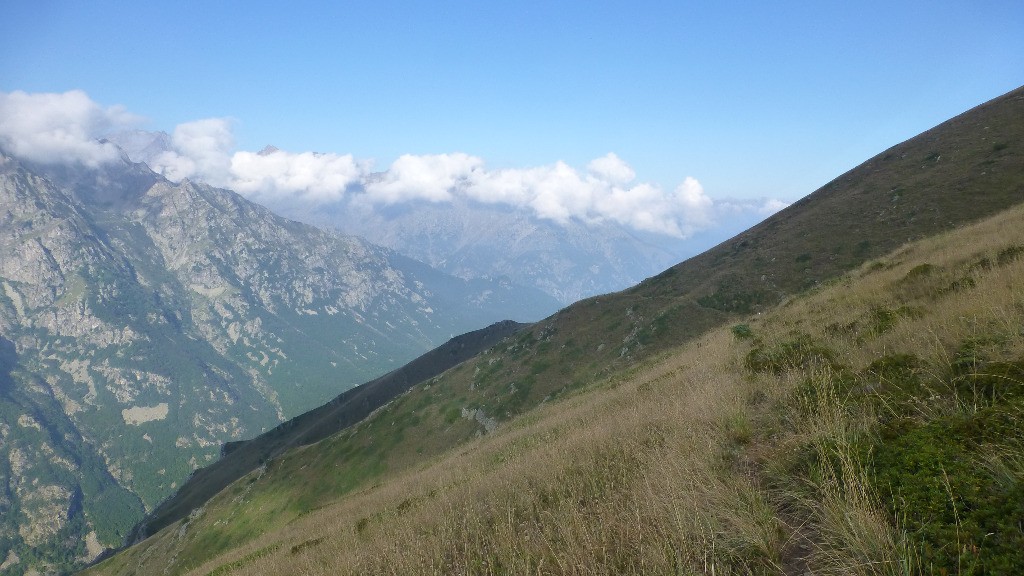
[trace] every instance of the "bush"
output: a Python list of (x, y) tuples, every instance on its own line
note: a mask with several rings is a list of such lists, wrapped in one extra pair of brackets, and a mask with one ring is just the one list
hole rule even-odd
[(1024, 535), (1018, 523), (1024, 516), (1024, 483), (1019, 469), (1008, 481), (1002, 480), (993, 473), (994, 467), (983, 465), (978, 458), (979, 451), (992, 453), (991, 443), (1005, 444), (1008, 438), (1021, 437), (1018, 408), (1010, 411), (1000, 408), (988, 408), (969, 415), (957, 415), (935, 420), (923, 425), (909, 418), (894, 421), (884, 428), (873, 447), (873, 481), (878, 492), (889, 497), (890, 513), (902, 518), (911, 538), (919, 541), (922, 564), (937, 573), (971, 573), (1011, 574), (1024, 565)]
[(752, 339), (753, 337), (753, 333), (749, 325), (750, 324), (737, 324), (739, 325), (734, 325), (731, 329), (732, 334), (739, 340)]
[(788, 370), (818, 366), (825, 366), (833, 368), (838, 368), (834, 353), (830, 349), (815, 343), (809, 335), (801, 335), (795, 339), (781, 344), (773, 348), (768, 348), (762, 345), (756, 346), (747, 354), (744, 364), (747, 369), (756, 373), (781, 373)]

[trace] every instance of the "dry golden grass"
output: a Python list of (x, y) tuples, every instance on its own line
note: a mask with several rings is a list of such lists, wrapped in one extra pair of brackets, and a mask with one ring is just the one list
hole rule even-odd
[[(911, 354), (921, 359), (923, 373), (947, 374), (958, 345), (977, 337), (993, 359), (1024, 359), (1024, 258), (989, 267), (1007, 246), (1024, 246), (1024, 208), (1017, 208), (965, 229), (908, 246), (841, 279), (748, 321), (754, 340), (737, 338), (729, 329), (716, 330), (683, 347), (502, 424), (496, 432), (318, 509), (195, 568), (189, 574), (747, 574), (751, 573), (906, 574), (925, 572), (913, 537), (871, 486), (869, 464), (857, 447), (889, 409), (884, 402), (862, 402), (878, 383), (863, 375), (873, 361), (890, 354)], [(743, 365), (752, 346), (779, 347), (801, 335), (832, 353), (835, 362), (806, 362), (777, 371), (752, 371)], [(173, 527), (158, 536), (116, 572), (150, 573), (174, 555)], [(1002, 447), (983, 455), (983, 463), (1008, 482), (1024, 481), (1024, 451)], [(926, 397), (913, 405), (921, 416), (978, 410), (987, 400), (983, 396)], [(796, 465), (804, 456), (818, 463), (812, 475)]]
[[(719, 332), (683, 353), (646, 366), (627, 381), (544, 406), (523, 423), (512, 422), (500, 433), (481, 439), (456, 454), (304, 517), (282, 532), (268, 536), (194, 571), (201, 575), (277, 542), (284, 543), (277, 551), (246, 566), (246, 572), (355, 573), (652, 573), (720, 566), (719, 573), (728, 573), (730, 567), (770, 565), (782, 535), (769, 506), (745, 476), (724, 473), (721, 442), (729, 442), (723, 426), (751, 396), (750, 382), (741, 377), (719, 378), (734, 349), (731, 336)], [(720, 512), (709, 514), (708, 499), (721, 500)], [(323, 540), (290, 553), (313, 535)]]

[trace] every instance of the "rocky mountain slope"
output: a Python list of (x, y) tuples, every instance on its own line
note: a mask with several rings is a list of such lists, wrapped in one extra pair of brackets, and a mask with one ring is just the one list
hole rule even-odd
[(493, 346), (526, 325), (506, 321), (459, 336), (392, 372), (343, 393), (326, 404), (292, 419), (253, 439), (227, 443), (217, 461), (196, 471), (172, 496), (163, 502), (136, 527), (128, 541), (140, 540), (155, 533), (164, 527), (188, 516), (190, 512), (231, 483), (291, 449), (313, 444), (357, 423), (385, 404), (417, 384), (429, 379)]
[[(686, 382), (706, 381), (715, 374), (692, 366), (699, 352), (660, 372), (651, 365), (713, 328), (774, 307), (912, 241), (954, 230), (1024, 202), (1024, 89), (1017, 89), (876, 156), (758, 226), (631, 289), (578, 302), (402, 396), (354, 428), (272, 462), (266, 470), (232, 485), (190, 520), (171, 527), (104, 566), (116, 572), (146, 571), (148, 557), (172, 562), (172, 573), (192, 568), (227, 551), (225, 569), (253, 564), (265, 557), (291, 558), (326, 541), (359, 539), (369, 526), (381, 526), (460, 484), (464, 480), (446, 474), (424, 494), (407, 490), (419, 477), (413, 473), (450, 451), (546, 403), (579, 399), (578, 390), (634, 383), (633, 395), (670, 391), (683, 370)], [(619, 542), (639, 523), (604, 524), (602, 512), (572, 514), (572, 509), (611, 499), (628, 476), (632, 448), (653, 449), (652, 459), (666, 440), (660, 419), (634, 431), (627, 417), (616, 430), (636, 437), (637, 445), (619, 445), (613, 432), (587, 451), (594, 459), (534, 484), (529, 465), (499, 472), (515, 457), (563, 436), (573, 425), (557, 424), (532, 434), (530, 414), (515, 421), (528, 429), (482, 459), (499, 470), (490, 479), (528, 477), (503, 497), (509, 508), (481, 515), (480, 524), (464, 524), (460, 512), (440, 516), (440, 522), (410, 526), (406, 535), (459, 536), (467, 556), (445, 554), (420, 561), (457, 570), (477, 566), (533, 568), (558, 556), (503, 557), (506, 542), (490, 538), (486, 529), (544, 526), (545, 514), (520, 516), (519, 509), (569, 511), (569, 521), (547, 527), (571, 543)], [(1001, 245), (988, 227), (986, 246), (977, 254), (942, 256), (942, 263), (904, 262), (894, 255), (864, 273), (892, 268), (883, 289), (907, 290), (907, 302), (871, 302), (779, 322), (788, 327), (751, 349), (750, 379), (819, 365), (801, 358), (839, 358), (831, 352), (844, 338), (859, 346), (865, 338), (877, 337), (932, 299), (974, 288), (983, 271), (1015, 262), (1021, 248)], [(284, 526), (335, 502), (352, 521), (335, 534), (311, 537), (304, 531), (292, 547), (282, 543)], [(766, 391), (740, 390), (742, 402), (722, 405), (720, 426), (733, 446), (725, 456), (737, 458), (736, 443), (750, 437), (750, 422), (730, 420), (745, 406), (762, 406)], [(405, 471), (414, 479), (386, 493), (392, 509), (375, 502), (338, 499)], [(784, 559), (772, 543), (771, 554), (756, 557), (762, 566), (800, 570), (799, 549)], [(460, 491), (441, 502), (441, 509), (458, 511), (478, 500)], [(802, 331), (828, 338), (828, 354), (792, 334)], [(619, 564), (603, 555), (606, 571), (641, 571), (641, 564)], [(751, 555), (765, 542), (753, 540), (724, 549)], [(590, 525), (619, 527), (615, 534), (572, 531)], [(348, 516), (349, 503), (377, 510), (366, 516)], [(705, 530), (728, 536), (730, 516)], [(615, 413), (630, 409), (629, 396), (611, 400)], [(682, 397), (676, 403), (644, 405), (651, 410), (692, 404)], [(769, 523), (749, 538), (770, 536), (778, 525)], [(740, 324), (734, 332), (738, 338), (751, 338), (750, 325)], [(700, 558), (670, 556), (665, 561), (688, 564)], [(971, 343), (994, 351), (1002, 340)], [(963, 334), (949, 333), (951, 347), (962, 345)], [(490, 485), (472, 484), (472, 494), (484, 494)], [(1007, 287), (999, 273), (983, 280)], [(720, 561), (745, 571), (735, 556)], [(662, 552), (692, 543), (666, 542)], [(725, 494), (715, 492), (694, 500), (702, 503)], [(829, 329), (825, 320), (840, 316), (846, 319)], [(993, 226), (1012, 230), (1020, 218)], [(638, 561), (649, 556), (638, 552), (623, 561)], [(705, 480), (721, 483), (734, 477), (712, 476)], [(389, 539), (377, 541), (384, 559)], [(748, 506), (741, 489), (735, 506)], [(928, 289), (911, 287), (926, 276)], [(302, 492), (288, 487), (302, 477)], [(352, 567), (372, 571), (373, 561)], [(554, 533), (536, 532), (538, 543)], [(739, 472), (751, 461), (735, 460)], [(953, 357), (945, 347), (936, 359)], [(636, 514), (629, 501), (622, 514)], [(582, 492), (562, 493), (567, 484)], [(691, 488), (702, 482), (683, 478)], [(580, 426), (592, 421), (578, 414)], [(570, 451), (549, 459), (569, 458)]]
[(119, 545), (130, 527), (178, 486), (194, 469), (215, 459), (223, 442), (251, 437), (334, 396), (345, 389), (393, 369), (455, 335), (506, 318), (532, 319), (554, 310), (555, 302), (543, 294), (497, 282), (460, 280), (358, 239), (331, 234), (279, 217), (229, 191), (187, 181), (173, 185), (141, 165), (125, 161), (93, 167), (29, 164), (6, 155), (0, 156), (0, 510), (0, 557), (21, 558), (10, 566), (65, 568), (95, 556), (103, 547)]
[(461, 278), (508, 278), (515, 283), (540, 289), (566, 305), (587, 297), (617, 291), (637, 283), (748, 228), (765, 216), (755, 211), (742, 212), (726, 219), (714, 230), (702, 231), (687, 239), (634, 231), (610, 222), (585, 224), (575, 220), (559, 223), (534, 217), (521, 210), (474, 203), (462, 198), (442, 205), (424, 202), (411, 206), (399, 206), (369, 211), (323, 206), (307, 211), (299, 203), (287, 206), (271, 204), (272, 209), (293, 218), (357, 235), (377, 244), (388, 247)]

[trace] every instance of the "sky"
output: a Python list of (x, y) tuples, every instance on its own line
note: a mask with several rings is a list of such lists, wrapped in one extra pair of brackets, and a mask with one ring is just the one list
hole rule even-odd
[[(8, 138), (26, 138), (59, 120), (80, 123), (74, 137), (91, 138), (103, 130), (127, 127), (166, 131), (174, 137), (175, 152), (164, 159), (163, 171), (266, 194), (292, 194), (305, 199), (329, 198), (353, 182), (373, 185), (369, 201), (386, 204), (411, 198), (442, 202), (452, 186), (462, 186), (470, 197), (528, 205), (543, 218), (613, 219), (649, 231), (686, 235), (685, 212), (714, 199), (764, 199), (762, 206), (781, 206), (809, 193), (868, 158), (959, 113), (1024, 84), (1024, 4), (1018, 0), (870, 2), (560, 2), (506, 1), (362, 2), (65, 2), (8, 0), (0, 24), (0, 76)], [(281, 149), (277, 157), (256, 155), (267, 144)], [(68, 136), (62, 132), (34, 145), (44, 147)], [(385, 172), (383, 179), (367, 181), (372, 172)]]

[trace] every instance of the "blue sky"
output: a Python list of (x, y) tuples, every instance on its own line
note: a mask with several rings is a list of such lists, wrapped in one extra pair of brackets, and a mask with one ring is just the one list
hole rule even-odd
[(57, 92), (79, 89), (104, 106), (119, 105), (146, 118), (142, 128), (172, 131), (177, 124), (205, 118), (231, 118), (236, 149), (257, 150), (269, 143), (286, 150), (346, 153), (384, 167), (403, 155), (468, 153), (495, 169), (550, 165), (560, 160), (579, 169), (611, 152), (631, 167), (638, 180), (671, 188), (693, 176), (711, 197), (797, 199), (879, 151), (1024, 83), (1024, 3), (1017, 1), (925, 2), (472, 2), (60, 2), (15, 0), (6, 4), (0, 24), (0, 91)]

